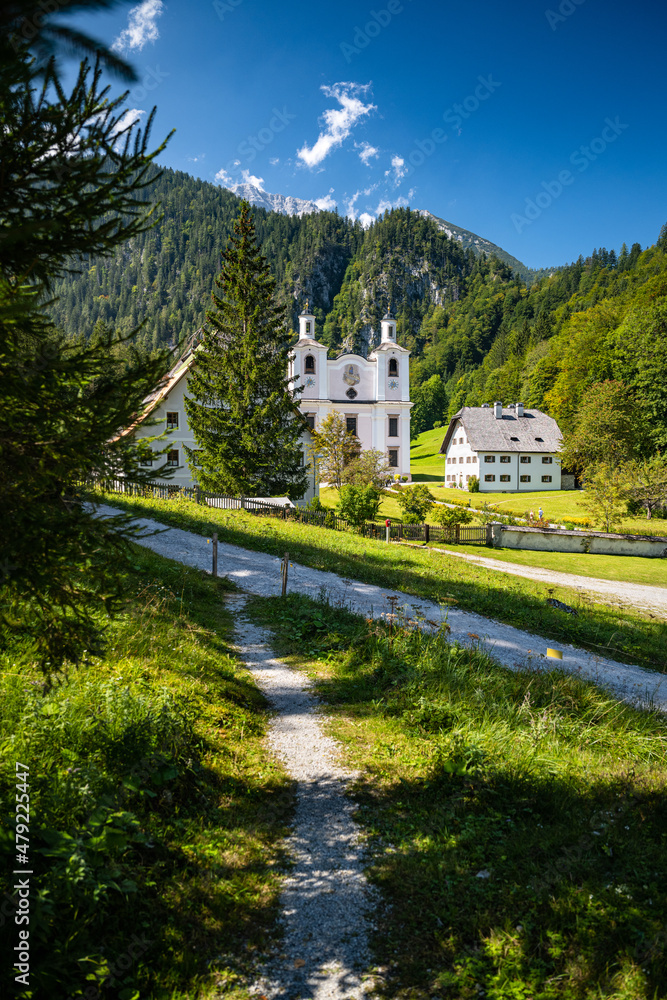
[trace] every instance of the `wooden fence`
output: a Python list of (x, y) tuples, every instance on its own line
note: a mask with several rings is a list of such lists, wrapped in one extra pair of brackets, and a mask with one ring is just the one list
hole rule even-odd
[[(272, 516), (339, 531), (356, 531), (363, 536), (382, 540), (386, 539), (387, 525), (367, 522), (357, 529), (345, 519), (340, 517), (332, 510), (316, 511), (305, 508), (283, 506), (251, 498), (206, 493), (198, 487), (181, 487), (171, 484), (137, 484), (121, 478), (97, 481), (94, 485), (106, 492), (149, 498), (166, 499), (185, 498), (200, 504), (218, 509), (240, 509), (265, 516)], [(442, 527), (425, 524), (407, 524), (398, 522), (389, 525), (389, 537), (393, 540), (414, 542), (454, 544), (490, 544), (486, 526), (459, 525), (450, 527)]]

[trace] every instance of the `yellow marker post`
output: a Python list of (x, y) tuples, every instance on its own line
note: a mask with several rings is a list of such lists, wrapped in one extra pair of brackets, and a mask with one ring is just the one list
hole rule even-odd
[(562, 651), (550, 648), (547, 648), (547, 652), (546, 654), (548, 658), (555, 658), (561, 660), (563, 659)]

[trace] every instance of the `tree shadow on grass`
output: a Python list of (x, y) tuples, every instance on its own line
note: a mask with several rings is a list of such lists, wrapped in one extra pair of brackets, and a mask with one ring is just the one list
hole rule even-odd
[[(475, 650), (455, 648), (398, 627), (389, 632), (338, 609), (318, 605), (316, 619), (324, 623), (310, 641), (320, 660), (315, 689), (345, 730), (348, 719), (354, 723), (351, 745), (364, 773), (355, 790), (359, 819), (368, 837), (369, 875), (384, 896), (374, 940), (375, 958), (383, 971), (382, 996), (474, 998), (568, 998), (614, 996), (615, 1000), (649, 1000), (667, 996), (667, 859), (664, 848), (667, 823), (666, 728), (664, 718), (620, 705), (594, 687), (564, 673), (510, 672)], [(286, 604), (291, 620), (313, 621), (312, 601), (292, 597), (253, 602), (248, 608), (273, 628), (284, 651), (300, 653), (293, 626), (286, 628)]]

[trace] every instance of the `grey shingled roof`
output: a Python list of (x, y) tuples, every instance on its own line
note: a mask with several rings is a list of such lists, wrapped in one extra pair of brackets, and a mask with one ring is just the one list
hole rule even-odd
[[(538, 410), (524, 409), (523, 417), (518, 417), (515, 410), (503, 408), (502, 418), (495, 418), (493, 406), (488, 408), (480, 407), (463, 407), (451, 420), (439, 453), (444, 454), (454, 433), (454, 428), (460, 421), (472, 449), (476, 451), (527, 453), (531, 452), (554, 453), (560, 449), (562, 436), (555, 420)], [(536, 441), (539, 436), (543, 441)], [(511, 440), (513, 436), (519, 440)]]

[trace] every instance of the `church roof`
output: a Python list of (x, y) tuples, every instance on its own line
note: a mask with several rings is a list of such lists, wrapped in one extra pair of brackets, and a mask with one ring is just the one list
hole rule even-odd
[(452, 417), (440, 450), (440, 454), (445, 454), (457, 425), (461, 424), (471, 447), (474, 451), (537, 453), (554, 453), (560, 450), (562, 436), (556, 421), (539, 410), (524, 410), (523, 416), (519, 417), (514, 409), (504, 408), (501, 418), (495, 418), (494, 407), (463, 407)]

